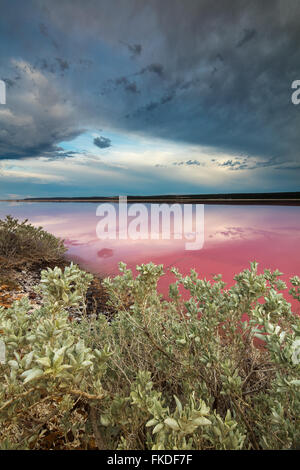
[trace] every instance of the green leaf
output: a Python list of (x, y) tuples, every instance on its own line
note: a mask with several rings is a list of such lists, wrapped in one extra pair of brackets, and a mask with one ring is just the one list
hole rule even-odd
[(204, 417), (200, 417), (195, 419), (194, 418), (193, 423), (194, 423), (198, 425), (199, 426), (207, 425), (211, 425), (212, 424), (210, 420)]
[(13, 369), (18, 370), (19, 366), (17, 361), (13, 360), (9, 360), (11, 361), (8, 361), (9, 366)]
[(178, 431), (180, 428), (176, 420), (174, 419), (169, 417), (164, 420), (164, 422), (167, 426), (176, 431)]
[(41, 365), (49, 368), (51, 367), (51, 363), (49, 358), (47, 357), (43, 357), (41, 358), (36, 360), (37, 363)]
[(298, 386), (300, 386), (300, 380), (299, 379), (297, 380), (292, 380), (290, 383), (290, 384)]
[(146, 427), (150, 427), (155, 425), (159, 422), (155, 419), (153, 419), (149, 420), (146, 424)]
[(176, 402), (177, 408), (179, 412), (180, 416), (182, 412), (182, 409), (183, 411), (182, 405), (179, 399), (174, 395), (174, 398)]
[(162, 423), (160, 423), (156, 425), (152, 432), (154, 434), (158, 433), (164, 426), (164, 424)]
[(25, 377), (25, 379), (23, 383), (25, 384), (30, 381), (34, 379), (35, 378), (39, 377), (43, 375), (43, 370), (42, 370), (38, 368), (34, 368), (32, 369), (31, 369), (22, 373), (21, 376), (21, 377)]
[(109, 417), (106, 415), (101, 415), (100, 420), (101, 424), (106, 427), (109, 426), (110, 422)]

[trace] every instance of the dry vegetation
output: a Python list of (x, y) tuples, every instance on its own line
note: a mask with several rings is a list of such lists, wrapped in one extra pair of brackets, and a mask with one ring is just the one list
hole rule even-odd
[(59, 264), (62, 260), (66, 250), (62, 240), (59, 240), (54, 236), (45, 231), (40, 227), (37, 228), (29, 224), (27, 220), (20, 222), (8, 215), (5, 220), (0, 220), (0, 263), (1, 269), (8, 269), (27, 266), (27, 267), (44, 265), (43, 266)]

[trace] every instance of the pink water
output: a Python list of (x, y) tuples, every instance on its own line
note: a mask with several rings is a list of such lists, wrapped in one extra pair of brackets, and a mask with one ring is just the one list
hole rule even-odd
[[(133, 270), (137, 264), (152, 262), (164, 265), (167, 273), (160, 282), (159, 287), (162, 292), (167, 294), (169, 282), (174, 279), (167, 269), (174, 265), (185, 275), (193, 268), (203, 277), (211, 279), (214, 274), (222, 273), (225, 281), (231, 286), (235, 274), (248, 267), (250, 261), (259, 261), (259, 268), (279, 269), (283, 273), (282, 280), (287, 281), (291, 276), (300, 275), (300, 258), (299, 254), (300, 238), (300, 206), (226, 205), (205, 205), (205, 239), (203, 249), (196, 251), (185, 251), (185, 239), (155, 240), (101, 240), (97, 238), (96, 229), (99, 219), (96, 215), (97, 204), (89, 203), (0, 203), (0, 217), (10, 214), (20, 219), (28, 218), (33, 225), (38, 225), (57, 236), (64, 238), (69, 257), (86, 269), (102, 275), (112, 275), (118, 273), (118, 262), (123, 261)], [(294, 310), (300, 313), (297, 303), (292, 301)], [(286, 294), (290, 302), (290, 297)]]

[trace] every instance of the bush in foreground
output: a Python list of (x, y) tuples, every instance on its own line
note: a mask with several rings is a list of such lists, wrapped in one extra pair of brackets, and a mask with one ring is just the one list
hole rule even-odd
[[(67, 308), (71, 306), (84, 310), (84, 298), (91, 276), (72, 265), (63, 271), (58, 269), (43, 271), (40, 288), (43, 294), (44, 305), (28, 316), (29, 305), (25, 299), (15, 303), (11, 309), (0, 309), (0, 335), (6, 347), (6, 362), (1, 365), (0, 392), (0, 440), (2, 449), (183, 449), (288, 449), (300, 446), (300, 379), (300, 320), (291, 311), (291, 306), (278, 291), (287, 288), (279, 278), (281, 273), (267, 270), (262, 274), (257, 274), (257, 264), (235, 276), (235, 285), (227, 290), (219, 275), (211, 282), (199, 279), (195, 271), (185, 278), (173, 269), (178, 281), (170, 287), (170, 301), (164, 301), (157, 291), (157, 282), (164, 272), (162, 267), (151, 264), (138, 266), (137, 278), (121, 263), (119, 276), (104, 281), (116, 314), (110, 323), (103, 314), (93, 319), (84, 317), (80, 323), (69, 322)], [(300, 278), (293, 277), (291, 294), (299, 299)], [(185, 302), (179, 293), (182, 288), (189, 292), (190, 298)], [(258, 348), (254, 346), (255, 336), (263, 340), (265, 346)], [(240, 322), (244, 313), (248, 314), (249, 322)]]
[(0, 220), (0, 262), (2, 268), (12, 268), (20, 266), (45, 265), (54, 264), (62, 261), (64, 254), (66, 250), (62, 241), (45, 231), (40, 227), (35, 227), (26, 220), (20, 222), (8, 215), (5, 220)]

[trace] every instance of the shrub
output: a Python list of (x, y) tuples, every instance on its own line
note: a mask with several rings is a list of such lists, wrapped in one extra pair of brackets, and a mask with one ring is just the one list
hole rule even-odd
[(0, 220), (0, 259), (2, 268), (8, 268), (20, 266), (45, 265), (54, 265), (62, 261), (63, 256), (66, 250), (62, 241), (45, 231), (40, 227), (35, 227), (26, 220), (20, 222), (8, 215), (5, 220)]
[[(170, 301), (163, 300), (157, 289), (157, 283), (163, 273), (163, 266), (140, 265), (137, 277), (121, 263), (119, 276), (104, 281), (111, 303), (117, 313), (111, 322), (103, 314), (95, 318), (83, 317), (80, 323), (69, 322), (66, 307), (82, 305), (90, 276), (72, 265), (64, 270), (47, 270), (42, 273), (43, 306), (28, 316), (29, 305), (26, 300), (17, 301), (10, 310), (0, 309), (0, 327), (7, 354), (0, 381), (0, 434), (1, 448), (36, 449), (55, 448), (144, 449), (286, 449), (298, 447), (300, 442), (299, 416), (300, 412), (299, 375), (300, 365), (300, 320), (291, 311), (291, 306), (278, 291), (287, 288), (279, 278), (281, 272), (265, 270), (263, 274), (257, 274), (257, 264), (235, 276), (235, 285), (227, 290), (219, 275), (211, 282), (200, 279), (195, 271), (185, 278), (173, 269), (178, 281), (170, 286)], [(290, 293), (296, 298), (299, 294), (300, 279), (295, 276)], [(189, 292), (190, 298), (185, 301), (181, 295), (182, 288)], [(255, 338), (263, 341), (263, 347), (254, 346)], [(244, 313), (248, 314), (249, 321), (240, 322)], [(128, 307), (128, 294), (132, 303)]]

